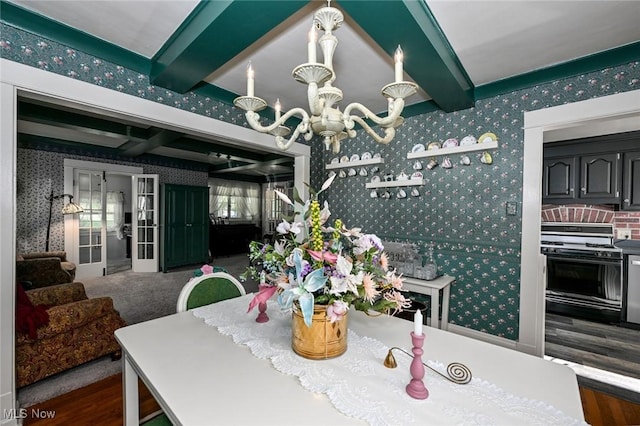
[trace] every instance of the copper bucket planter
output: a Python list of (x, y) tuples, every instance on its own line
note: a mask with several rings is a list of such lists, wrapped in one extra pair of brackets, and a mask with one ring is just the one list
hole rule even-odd
[(301, 311), (294, 305), (292, 317), (292, 348), (296, 354), (308, 359), (318, 360), (321, 359), (328, 359), (340, 356), (347, 350), (347, 336), (348, 312), (341, 320), (331, 323), (327, 317), (326, 312), (326, 306), (320, 305), (315, 305), (312, 319), (312, 323), (310, 327), (306, 325)]

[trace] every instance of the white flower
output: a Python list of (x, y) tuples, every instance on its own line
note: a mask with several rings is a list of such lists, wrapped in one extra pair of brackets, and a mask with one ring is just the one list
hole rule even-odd
[(274, 243), (274, 249), (275, 253), (281, 256), (283, 256), (285, 253), (285, 243), (281, 240)]
[(344, 257), (340, 255), (336, 262), (336, 271), (338, 276), (333, 276), (330, 278), (331, 284), (330, 294), (340, 295), (350, 291), (357, 295), (358, 295), (358, 286), (361, 285), (364, 277), (364, 272), (360, 271), (357, 275), (352, 275), (353, 264)]
[(354, 247), (353, 251), (355, 255), (360, 255), (375, 247), (379, 251), (383, 250), (383, 246), (381, 241), (376, 235), (372, 234), (364, 234), (354, 242), (355, 247)]
[(278, 233), (283, 234), (291, 233), (295, 234), (299, 234), (301, 230), (302, 224), (297, 222), (291, 223), (291, 224), (285, 220), (283, 220), (277, 227), (276, 229)]

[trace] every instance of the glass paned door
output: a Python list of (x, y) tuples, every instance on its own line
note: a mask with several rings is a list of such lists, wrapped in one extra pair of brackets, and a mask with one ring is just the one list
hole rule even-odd
[(106, 265), (104, 241), (106, 241), (106, 234), (103, 224), (103, 202), (104, 198), (103, 189), (103, 173), (99, 171), (88, 171), (76, 170), (75, 177), (77, 184), (77, 201), (84, 211), (78, 216), (78, 276), (102, 276)]
[(157, 272), (159, 267), (158, 239), (159, 203), (158, 196), (159, 190), (158, 175), (154, 174), (141, 174), (137, 175), (133, 175), (133, 189), (132, 236), (132, 268), (134, 272)]

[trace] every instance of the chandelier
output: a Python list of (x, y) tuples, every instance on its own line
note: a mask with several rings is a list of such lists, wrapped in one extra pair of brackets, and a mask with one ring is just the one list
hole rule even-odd
[[(287, 150), (301, 133), (308, 142), (316, 134), (322, 136), (327, 150), (331, 148), (335, 154), (340, 151), (340, 142), (347, 137), (353, 138), (356, 134), (355, 124), (360, 125), (377, 143), (388, 144), (395, 136), (396, 130), (404, 121), (401, 114), (405, 104), (403, 99), (416, 93), (417, 84), (403, 80), (403, 54), (399, 45), (395, 53), (395, 81), (384, 86), (381, 91), (382, 95), (388, 99), (387, 117), (379, 117), (360, 103), (351, 103), (341, 112), (337, 104), (343, 99), (343, 92), (332, 84), (336, 78), (333, 68), (333, 56), (339, 40), (332, 34), (343, 22), (343, 13), (332, 6), (328, 0), (328, 5), (316, 11), (313, 18), (313, 25), (309, 33), (308, 52), (308, 61), (294, 68), (292, 74), (296, 81), (306, 84), (309, 103), (309, 113), (302, 108), (294, 108), (282, 114), (279, 100), (274, 104), (275, 120), (271, 125), (262, 126), (258, 112), (268, 105), (262, 98), (254, 96), (254, 71), (250, 62), (247, 68), (247, 95), (234, 98), (234, 105), (246, 111), (245, 116), (248, 123), (254, 130), (275, 136), (276, 145), (282, 150)], [(285, 139), (292, 131), (283, 124), (292, 116), (299, 116), (302, 120), (295, 128), (288, 140)], [(316, 44), (320, 45), (323, 56), (323, 63), (318, 63), (316, 55)], [(382, 135), (377, 133), (365, 120), (370, 120), (382, 130)], [(317, 30), (325, 31), (318, 41)]]

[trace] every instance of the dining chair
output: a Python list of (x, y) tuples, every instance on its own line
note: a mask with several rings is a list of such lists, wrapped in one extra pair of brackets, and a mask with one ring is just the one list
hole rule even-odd
[(223, 300), (241, 296), (247, 294), (241, 283), (233, 276), (224, 272), (215, 272), (194, 278), (187, 283), (180, 292), (177, 303), (177, 312), (181, 312), (217, 302)]

